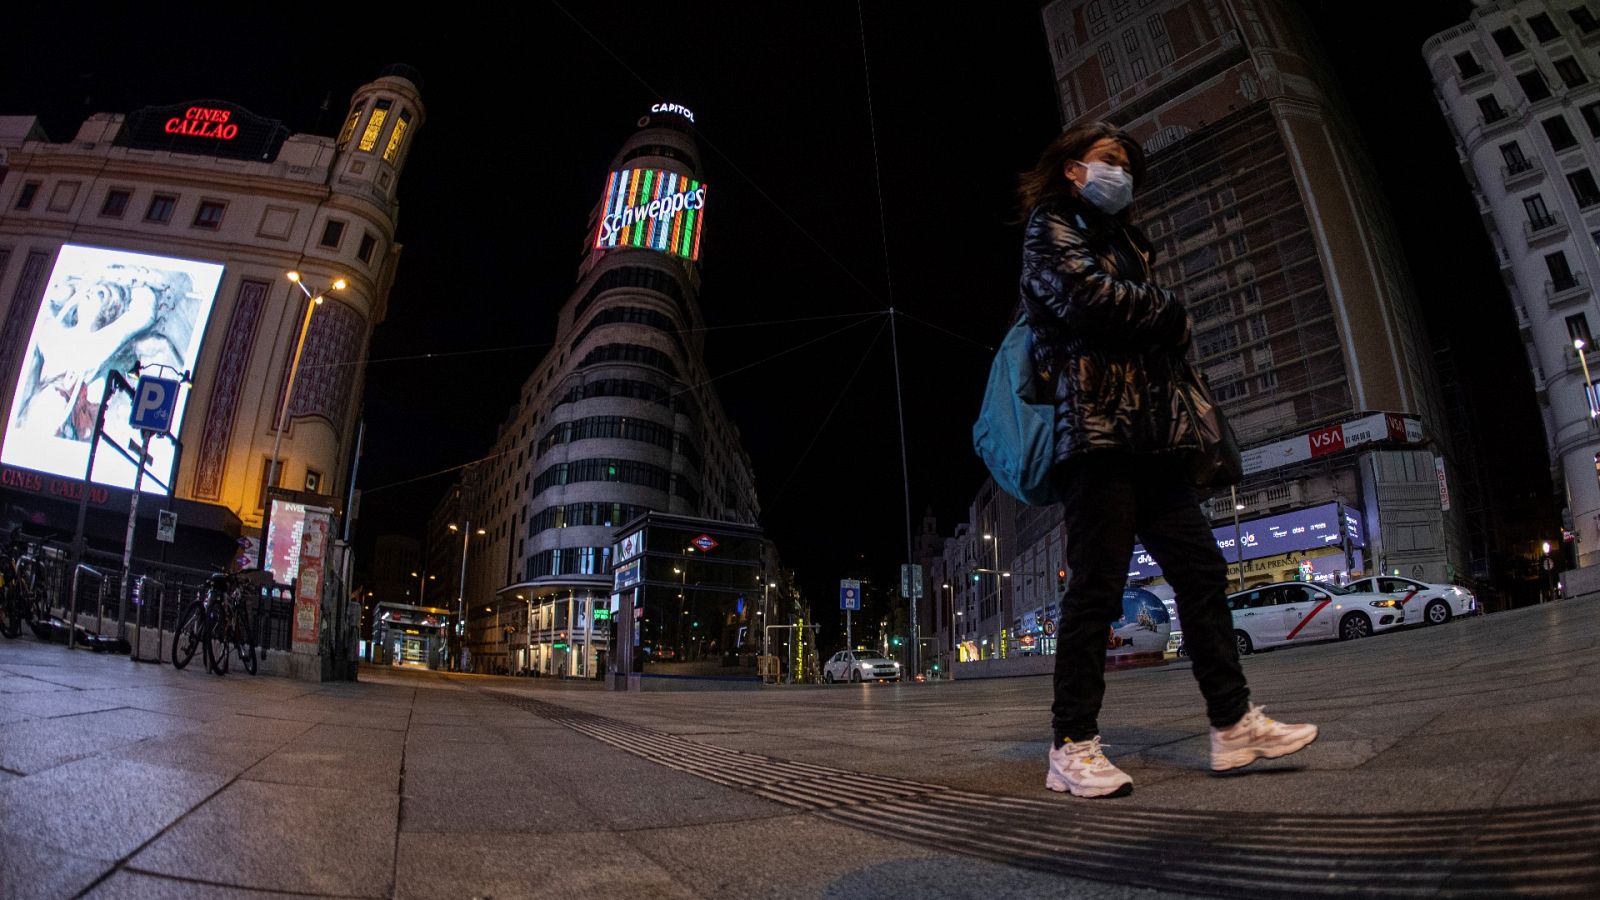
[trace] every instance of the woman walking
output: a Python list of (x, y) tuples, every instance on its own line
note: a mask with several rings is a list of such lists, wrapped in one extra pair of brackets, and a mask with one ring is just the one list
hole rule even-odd
[(1143, 541), (1173, 586), (1185, 643), (1209, 717), (1211, 768), (1221, 771), (1296, 752), (1317, 738), (1316, 726), (1276, 723), (1250, 702), (1226, 601), (1226, 566), (1188, 478), (1188, 460), (1200, 444), (1174, 383), (1191, 340), (1188, 313), (1170, 291), (1151, 282), (1149, 241), (1131, 224), (1131, 197), (1144, 176), (1144, 152), (1129, 135), (1103, 122), (1071, 128), (1053, 141), (1018, 185), (1021, 208), (1028, 213), (1020, 288), (1024, 313), (1034, 338), (1035, 362), (1053, 383), (1056, 408), (1054, 485), (1064, 508), (1067, 558), (1071, 573), (1058, 628), (1047, 789), (1083, 797), (1122, 795), (1131, 791), (1131, 779), (1103, 755), (1097, 718), (1103, 701), (1106, 629), (1122, 613), (1121, 596), (1136, 536)]

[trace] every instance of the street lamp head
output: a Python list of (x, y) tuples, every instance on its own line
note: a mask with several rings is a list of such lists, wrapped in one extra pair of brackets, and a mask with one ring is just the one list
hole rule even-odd
[(323, 301), (323, 297), (320, 293), (312, 298), (315, 305), (321, 305)]
[(487, 534), (486, 529), (480, 528), (476, 530), (476, 534), (481, 536)]
[(458, 531), (459, 527), (453, 523), (449, 523), (447, 527), (449, 531), (454, 532)]
[(290, 271), (286, 273), (287, 279), (293, 283), (298, 283), (301, 278), (300, 273), (296, 271)]
[(993, 540), (993, 535), (989, 533), (986, 533), (981, 536), (985, 540)]
[(1584, 340), (1581, 338), (1575, 338), (1573, 341), (1573, 345), (1576, 349), (1581, 350), (1584, 348), (1585, 344)]
[(1545, 540), (1542, 544), (1542, 549), (1544, 554), (1549, 555), (1551, 548), (1551, 543)]
[(346, 289), (348, 282), (343, 278), (341, 277), (334, 280), (331, 286), (332, 290), (342, 290)]
[(1247, 507), (1242, 503), (1236, 503), (1235, 508), (1236, 511), (1242, 511)]

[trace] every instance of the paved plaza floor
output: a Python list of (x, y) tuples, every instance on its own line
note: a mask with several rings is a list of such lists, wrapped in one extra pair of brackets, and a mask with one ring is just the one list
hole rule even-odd
[(1187, 665), (1111, 673), (1103, 726), (1109, 754), (1136, 780), (1131, 797), (1089, 802), (1043, 790), (1050, 684), (1046, 677), (899, 685), (773, 686), (751, 691), (610, 693), (593, 684), (365, 668), (358, 683), (323, 684), (184, 671), (19, 639), (0, 643), (0, 897), (793, 897), (1502, 896), (1529, 893), (1595, 896), (1600, 861), (1600, 597), (1587, 597), (1364, 640), (1256, 654), (1244, 662), (1256, 701), (1279, 719), (1318, 722), (1322, 738), (1301, 754), (1222, 777), (1206, 771), (1206, 721)]

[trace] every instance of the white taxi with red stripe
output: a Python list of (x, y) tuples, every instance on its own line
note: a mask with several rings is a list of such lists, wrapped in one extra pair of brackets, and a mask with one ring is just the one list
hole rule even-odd
[(1361, 591), (1378, 591), (1400, 598), (1407, 612), (1407, 624), (1441, 625), (1457, 616), (1476, 614), (1478, 608), (1474, 595), (1467, 589), (1454, 585), (1421, 582), (1413, 579), (1396, 576), (1370, 576), (1353, 582), (1348, 587)]
[(1405, 605), (1398, 595), (1360, 591), (1329, 584), (1310, 582), (1280, 582), (1256, 587), (1229, 595), (1227, 601), (1232, 614), (1236, 640), (1241, 656), (1256, 650), (1286, 645), (1338, 639), (1346, 640), (1365, 637), (1400, 626), (1406, 619)]

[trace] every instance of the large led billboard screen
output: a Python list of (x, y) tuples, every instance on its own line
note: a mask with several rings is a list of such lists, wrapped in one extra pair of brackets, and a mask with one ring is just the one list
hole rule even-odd
[(697, 180), (673, 172), (653, 169), (632, 169), (612, 172), (608, 179), (594, 248), (633, 247), (652, 249), (693, 260), (699, 259), (700, 237), (706, 191), (705, 185)]
[[(3, 463), (81, 480), (88, 460), (89, 443), (109, 370), (129, 375), (135, 363), (168, 365), (180, 372), (193, 370), (224, 268), (220, 264), (68, 244), (61, 249), (49, 279), (23, 358), (0, 455)], [(115, 487), (133, 487), (140, 435), (128, 425), (131, 397), (114, 391), (105, 416), (106, 438), (129, 455), (103, 445), (97, 454), (93, 481)], [(169, 440), (150, 441), (148, 473), (170, 485), (175, 447)], [(181, 392), (170, 426), (175, 434), (180, 429), (188, 393), (187, 387)], [(146, 477), (142, 489), (163, 494), (164, 489)], [(158, 368), (152, 374), (172, 377)]]

